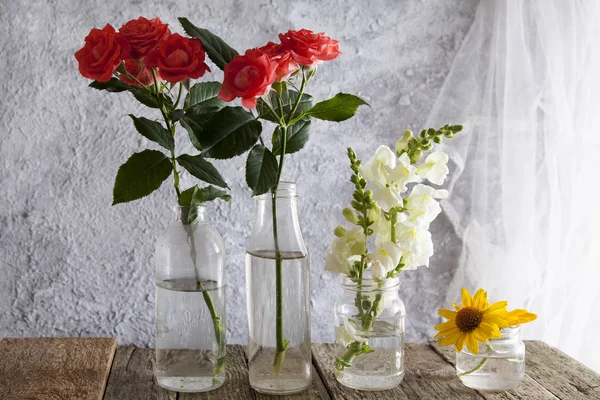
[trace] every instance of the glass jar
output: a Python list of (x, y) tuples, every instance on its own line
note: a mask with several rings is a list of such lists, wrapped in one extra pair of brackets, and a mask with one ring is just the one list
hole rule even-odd
[(281, 182), (277, 190), (255, 197), (254, 224), (246, 256), (246, 277), (247, 311), (249, 333), (248, 352), (249, 382), (251, 386), (259, 393), (282, 395), (300, 392), (308, 388), (311, 383), (310, 301), (309, 294), (309, 257), (301, 233), (297, 213), (297, 202), (296, 187), (294, 183)]
[(466, 347), (456, 355), (456, 367), (458, 376), (465, 386), (478, 390), (508, 390), (516, 387), (524, 380), (525, 370), (525, 346), (520, 337), (520, 326), (501, 329), (501, 338), (487, 340), (487, 345), (480, 343), (478, 355), (472, 354)]
[(162, 234), (158, 240), (156, 248), (156, 352), (155, 375), (158, 385), (169, 390), (181, 392), (198, 392), (212, 390), (221, 386), (225, 380), (224, 363), (226, 354), (225, 265), (225, 249), (222, 237), (205, 219), (205, 208), (199, 207), (175, 207), (176, 219)]
[(353, 389), (374, 391), (391, 389), (399, 385), (404, 377), (404, 345), (405, 307), (397, 292), (400, 286), (399, 277), (376, 281), (368, 277), (352, 279), (342, 275), (341, 280), (342, 293), (335, 302), (335, 323), (336, 337), (334, 350), (336, 375), (337, 380), (343, 385)]

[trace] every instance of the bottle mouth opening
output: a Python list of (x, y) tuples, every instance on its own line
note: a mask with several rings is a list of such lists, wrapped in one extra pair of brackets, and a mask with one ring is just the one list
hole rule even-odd
[(289, 199), (298, 197), (296, 190), (296, 183), (292, 182), (285, 181), (281, 181), (278, 185), (277, 189), (274, 194), (272, 191), (254, 197), (257, 199), (263, 200), (275, 198), (287, 198)]
[(397, 291), (400, 286), (400, 281), (398, 277), (377, 280), (369, 276), (363, 277), (361, 283), (359, 284), (357, 279), (348, 277), (342, 274), (341, 279), (341, 285), (343, 289), (351, 292), (357, 291), (384, 292), (388, 292)]
[(198, 213), (202, 213), (202, 214), (206, 212), (206, 207), (202, 205), (192, 206), (183, 206), (177, 205), (172, 207), (173, 211), (178, 214), (184, 212), (194, 211)]
[(500, 331), (502, 336), (499, 338), (493, 340), (500, 340), (514, 338), (518, 336), (520, 332), (520, 326), (516, 325), (518, 326), (512, 326), (505, 328), (501, 328)]

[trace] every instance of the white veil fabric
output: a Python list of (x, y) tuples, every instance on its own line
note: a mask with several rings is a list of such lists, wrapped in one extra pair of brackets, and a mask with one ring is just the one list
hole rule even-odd
[(596, 0), (482, 0), (479, 5), (474, 22), (460, 49), (428, 120), (428, 126), (440, 126), (446, 123), (464, 123), (466, 130), (443, 145), (451, 160), (450, 198), (442, 205), (463, 245), (455, 275), (447, 293), (447, 300), (458, 300), (461, 286), (472, 290), (483, 287), (493, 301), (508, 299), (509, 309), (525, 308), (539, 315), (538, 320), (523, 326), (523, 337), (547, 342), (600, 372), (600, 201), (598, 185), (600, 173), (600, 3)]

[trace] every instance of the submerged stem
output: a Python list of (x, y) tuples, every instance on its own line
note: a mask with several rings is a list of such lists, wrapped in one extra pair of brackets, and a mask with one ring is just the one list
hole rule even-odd
[(275, 373), (277, 377), (280, 373), (285, 359), (285, 353), (290, 342), (284, 338), (283, 321), (283, 291), (282, 260), (279, 245), (277, 221), (277, 189), (280, 181), (286, 148), (287, 136), (287, 127), (282, 127), (282, 149), (280, 157), (279, 167), (276, 184), (272, 191), (272, 203), (273, 231), (275, 252), (276, 294), (276, 354), (274, 362)]

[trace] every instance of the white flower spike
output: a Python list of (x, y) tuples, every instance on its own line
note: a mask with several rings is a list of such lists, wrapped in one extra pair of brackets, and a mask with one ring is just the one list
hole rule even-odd
[(392, 150), (388, 146), (382, 145), (377, 149), (375, 154), (370, 161), (360, 167), (360, 171), (366, 180), (380, 183), (382, 185), (386, 185), (388, 182), (388, 178), (389, 174), (388, 169), (392, 169), (396, 167), (396, 156)]
[(437, 151), (430, 154), (422, 164), (417, 167), (417, 173), (420, 177), (429, 181), (437, 185), (442, 185), (449, 171), (447, 164), (449, 158), (447, 154), (443, 152)]

